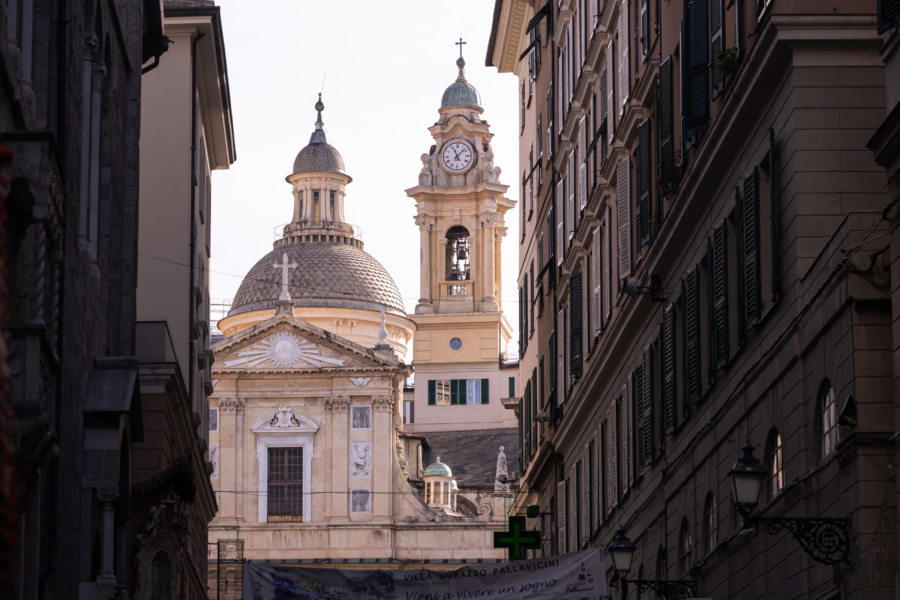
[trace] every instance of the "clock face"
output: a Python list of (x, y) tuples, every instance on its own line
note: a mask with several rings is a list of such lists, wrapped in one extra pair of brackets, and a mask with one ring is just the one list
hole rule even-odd
[(448, 144), (445, 148), (442, 157), (444, 165), (449, 169), (453, 171), (461, 171), (470, 165), (473, 157), (471, 148), (466, 144), (458, 141)]

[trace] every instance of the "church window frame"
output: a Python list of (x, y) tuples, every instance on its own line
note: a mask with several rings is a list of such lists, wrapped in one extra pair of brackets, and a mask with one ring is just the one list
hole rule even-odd
[(355, 488), (350, 490), (349, 500), (350, 502), (350, 513), (354, 514), (367, 513), (372, 513), (371, 502), (371, 490), (364, 488)]
[(303, 446), (270, 446), (266, 448), (267, 458), (267, 484), (266, 488), (267, 522), (296, 521), (303, 521)]
[(313, 215), (313, 222), (320, 222), (321, 218), (320, 195), (320, 190), (313, 190), (313, 201), (312, 205)]
[(368, 430), (372, 428), (372, 407), (367, 405), (353, 405), (351, 408), (351, 429), (356, 430)]
[(268, 498), (269, 448), (302, 448), (302, 507), (301, 522), (309, 522), (311, 513), (311, 463), (314, 452), (314, 436), (318, 429), (318, 425), (307, 417), (295, 414), (291, 411), (292, 425), (287, 427), (279, 427), (275, 425), (277, 413), (271, 414), (256, 422), (250, 429), (257, 436), (257, 461), (258, 523), (269, 523)]

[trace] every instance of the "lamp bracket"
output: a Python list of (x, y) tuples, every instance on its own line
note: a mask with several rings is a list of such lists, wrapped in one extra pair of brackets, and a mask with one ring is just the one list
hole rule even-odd
[(751, 521), (766, 525), (769, 534), (777, 534), (784, 529), (788, 531), (807, 553), (817, 562), (830, 565), (843, 562), (849, 564), (849, 524), (848, 519), (838, 518), (786, 518), (756, 517)]

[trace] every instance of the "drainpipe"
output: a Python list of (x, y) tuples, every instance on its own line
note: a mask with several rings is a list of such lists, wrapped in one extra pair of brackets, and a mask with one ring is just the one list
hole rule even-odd
[(196, 163), (197, 151), (197, 116), (196, 93), (197, 69), (197, 44), (204, 34), (197, 32), (191, 36), (191, 65), (190, 88), (191, 100), (190, 183), (190, 193), (189, 270), (188, 319), (189, 327), (188, 336), (189, 348), (187, 381), (189, 409), (194, 413), (195, 389), (195, 338), (196, 302), (194, 296), (196, 266), (196, 195), (197, 167)]

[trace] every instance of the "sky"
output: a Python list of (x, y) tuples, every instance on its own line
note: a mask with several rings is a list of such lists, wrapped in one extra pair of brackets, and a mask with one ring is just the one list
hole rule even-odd
[[(238, 160), (228, 169), (213, 173), (211, 292), (212, 301), (232, 300), (243, 277), (271, 248), (276, 234), (292, 215), (291, 186), (285, 182), (298, 152), (307, 145), (316, 119), (314, 105), (321, 90), (324, 107), (323, 118), (328, 142), (339, 150), (352, 181), (346, 188), (345, 215), (348, 222), (361, 227), (365, 250), (377, 259), (395, 279), (410, 315), (419, 299), (419, 231), (414, 222), (415, 203), (404, 191), (417, 185), (422, 156), (434, 142), (427, 128), (437, 121), (442, 93), (457, 77), (458, 39), (462, 36), (467, 79), (481, 94), (484, 114), (493, 134), (494, 165), (501, 167), (500, 182), (509, 185), (508, 198), (519, 201), (517, 77), (484, 66), (494, 0), (392, 0), (388, 3), (357, 0), (216, 0), (221, 10)], [(504, 312), (514, 328), (517, 318), (518, 211), (514, 208), (507, 212), (502, 264)]]

